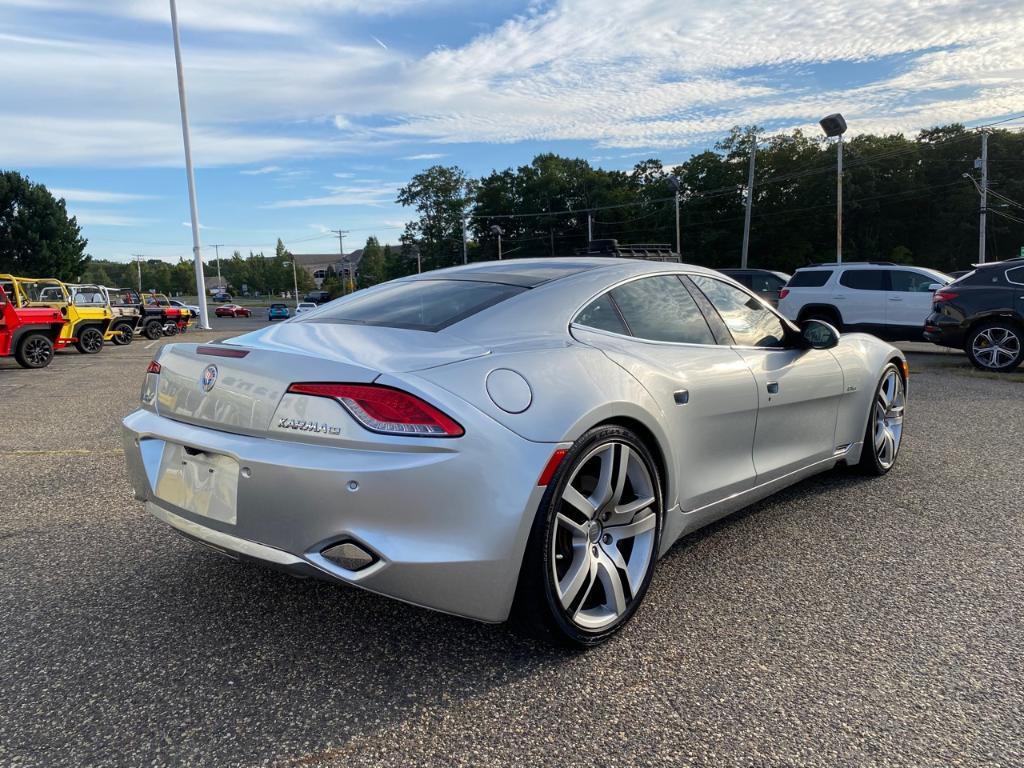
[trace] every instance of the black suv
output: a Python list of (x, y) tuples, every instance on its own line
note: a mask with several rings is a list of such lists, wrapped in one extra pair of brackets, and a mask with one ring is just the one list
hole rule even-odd
[(973, 365), (984, 370), (1006, 372), (1015, 369), (1024, 359), (1024, 258), (978, 265), (974, 270), (934, 294), (933, 313), (926, 318), (924, 335), (927, 340), (943, 346), (963, 348)]

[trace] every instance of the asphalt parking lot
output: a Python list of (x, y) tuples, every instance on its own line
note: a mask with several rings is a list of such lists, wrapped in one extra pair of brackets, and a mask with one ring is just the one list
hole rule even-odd
[[(603, 647), (581, 655), (535, 645), (506, 630), (419, 610), (359, 591), (296, 579), (252, 565), (236, 564), (175, 535), (134, 502), (123, 468), (118, 421), (134, 408), (152, 343), (144, 340), (91, 357), (63, 351), (45, 371), (22, 371), (8, 358), (0, 363), (0, 765), (159, 765), (406, 766), (410, 765), (1017, 766), (1024, 764), (1024, 489), (1021, 456), (1024, 432), (1024, 375), (976, 375), (961, 356), (914, 354), (905, 442), (897, 468), (879, 481), (836, 472), (812, 479), (679, 543), (660, 563), (645, 604), (624, 631)], [(213, 334), (190, 334), (185, 340), (207, 340), (251, 325), (226, 318)]]

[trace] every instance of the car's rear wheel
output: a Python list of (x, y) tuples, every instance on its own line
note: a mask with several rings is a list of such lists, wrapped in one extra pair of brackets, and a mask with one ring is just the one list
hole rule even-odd
[(571, 646), (584, 647), (598, 644), (620, 629), (632, 616), (643, 599), (653, 573), (663, 522), (663, 503), (657, 466), (645, 444), (632, 431), (614, 425), (591, 429), (574, 443), (547, 489), (531, 531), (516, 598), (515, 619), (530, 633)]
[(132, 324), (128, 322), (121, 322), (114, 325), (114, 334), (111, 341), (116, 345), (130, 345), (134, 338), (134, 330)]
[(965, 351), (972, 364), (979, 369), (1000, 372), (1009, 372), (1018, 367), (1024, 359), (1024, 334), (1019, 326), (1009, 321), (997, 320), (983, 323), (969, 333), (965, 346)]
[(906, 407), (906, 392), (904, 380), (896, 366), (890, 363), (884, 370), (880, 379), (872, 402), (859, 468), (867, 474), (879, 476), (887, 473), (895, 464), (902, 441), (903, 423)]
[(52, 340), (42, 333), (29, 333), (21, 338), (15, 351), (15, 359), (22, 368), (34, 369), (46, 367), (51, 362), (54, 355), (54, 350)]
[(160, 321), (155, 319), (147, 322), (144, 327), (144, 335), (151, 340), (159, 340), (163, 335), (163, 329)]
[(808, 311), (800, 316), (800, 321), (811, 320), (811, 319), (825, 322), (831, 325), (841, 332), (843, 328), (842, 320), (839, 312), (833, 309), (825, 308), (815, 308)]
[(164, 335), (169, 336), (176, 336), (179, 331), (177, 324), (171, 323), (165, 327), (163, 331)]
[(78, 340), (75, 345), (78, 351), (83, 354), (96, 354), (102, 350), (104, 341), (102, 331), (95, 327), (90, 326), (81, 330), (78, 336)]

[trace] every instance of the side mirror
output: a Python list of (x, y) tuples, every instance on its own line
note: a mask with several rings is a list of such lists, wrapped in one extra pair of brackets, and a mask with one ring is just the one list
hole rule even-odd
[(942, 283), (933, 283), (928, 285), (928, 290), (933, 293), (945, 287)]
[(809, 319), (800, 324), (801, 337), (810, 349), (829, 349), (834, 347), (839, 343), (840, 334), (838, 330), (830, 324), (821, 320)]

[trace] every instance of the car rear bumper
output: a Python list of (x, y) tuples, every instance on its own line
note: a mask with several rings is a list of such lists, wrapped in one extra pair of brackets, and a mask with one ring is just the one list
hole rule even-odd
[(941, 346), (956, 348), (962, 348), (965, 340), (965, 330), (959, 321), (939, 313), (932, 313), (925, 321), (923, 336), (928, 341)]
[[(530, 528), (544, 489), (535, 484), (554, 447), (550, 444), (530, 442), (494, 423), (487, 434), (456, 449), (362, 450), (246, 436), (193, 426), (142, 409), (125, 418), (123, 435), (129, 473), (137, 498), (146, 502), (148, 512), (180, 532), (231, 556), (257, 560), (299, 575), (313, 575), (354, 585), (417, 605), (484, 621), (501, 621), (508, 617)], [(238, 463), (237, 491), (233, 523), (191, 511), (156, 495), (165, 453), (181, 445), (203, 456), (228, 457)], [(373, 563), (352, 571), (323, 556), (323, 552), (346, 541), (353, 543), (373, 557)]]

